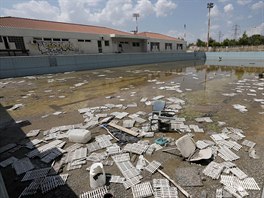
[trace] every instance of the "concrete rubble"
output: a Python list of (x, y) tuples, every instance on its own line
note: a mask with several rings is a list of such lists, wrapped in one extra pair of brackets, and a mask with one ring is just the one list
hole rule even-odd
[[(62, 125), (44, 131), (39, 129), (29, 131), (25, 136), (31, 140), (22, 145), (30, 151), (22, 158), (12, 156), (0, 162), (0, 166), (4, 168), (11, 165), (18, 176), (24, 174), (20, 182), (31, 181), (21, 194), (20, 197), (37, 194), (38, 189), (44, 194), (60, 186), (65, 185), (75, 169), (80, 169), (84, 166), (89, 165), (86, 170), (90, 170), (90, 181), (94, 182), (91, 190), (84, 189), (85, 193), (79, 194), (79, 198), (102, 197), (111, 190), (107, 183), (105, 174), (98, 176), (96, 170), (92, 165), (109, 166), (118, 168), (120, 175), (111, 175), (108, 182), (118, 185), (127, 190), (131, 189), (134, 198), (140, 198), (152, 196), (156, 198), (178, 198), (181, 191), (187, 198), (188, 192), (179, 187), (203, 186), (202, 176), (209, 180), (217, 180), (221, 186), (216, 189), (216, 197), (221, 198), (227, 192), (236, 197), (246, 197), (250, 195), (249, 191), (261, 189), (258, 183), (250, 175), (250, 171), (244, 170), (239, 164), (240, 157), (238, 151), (244, 152), (247, 148), (250, 157), (254, 160), (259, 159), (255, 149), (256, 143), (246, 139), (246, 133), (238, 128), (227, 126), (222, 122), (208, 116), (197, 117), (192, 120), (179, 116), (186, 103), (183, 99), (159, 95), (151, 98), (143, 97), (138, 101), (124, 105), (107, 103), (101, 106), (83, 108), (78, 110), (84, 121), (74, 125)], [(176, 181), (171, 180), (163, 175), (162, 180), (150, 177), (161, 171), (163, 163), (157, 159), (153, 159), (149, 162), (145, 158), (152, 157), (153, 153), (168, 148), (176, 149), (181, 156), (172, 155), (176, 158), (183, 159), (187, 162), (185, 163), (207, 161), (207, 165), (199, 172), (195, 165), (190, 168), (176, 168)], [(167, 103), (163, 111), (174, 113), (168, 116), (156, 115), (151, 112), (144, 112), (142, 108), (137, 112), (130, 113), (129, 109), (133, 109), (143, 104), (148, 106), (161, 99)], [(168, 126), (169, 132), (182, 134), (180, 138), (176, 139), (170, 138), (168, 133), (163, 133), (165, 139), (169, 141), (163, 145), (154, 143), (158, 136), (161, 123)], [(178, 93), (183, 93), (180, 83), (168, 83), (150, 80), (147, 82), (155, 84), (162, 91), (174, 91)], [(194, 140), (196, 134), (206, 134), (205, 125), (220, 122), (220, 132), (211, 131), (207, 139)], [(223, 93), (227, 97), (232, 97), (244, 91), (248, 91), (253, 97), (256, 90), (243, 87), (248, 81), (239, 81), (235, 93)], [(5, 153), (15, 148), (17, 144), (9, 144), (0, 148), (0, 153)], [(248, 111), (246, 106), (234, 103), (233, 107), (243, 113)], [(38, 169), (33, 162), (36, 158), (48, 166)], [(16, 110), (24, 105), (18, 103), (8, 110)], [(254, 101), (260, 105), (264, 105), (264, 100), (255, 98)], [(85, 81), (74, 85), (75, 88), (85, 85), (89, 82)], [(94, 131), (100, 128), (106, 129), (102, 135)], [(99, 177), (104, 181), (101, 185), (96, 185)], [(57, 111), (52, 115), (62, 115), (62, 111)], [(105, 99), (109, 101), (114, 97), (110, 96)], [(194, 74), (191, 78), (199, 80)], [(263, 84), (255, 84), (263, 88)], [(46, 94), (53, 90), (45, 90)], [(131, 97), (137, 93), (131, 92)], [(58, 174), (65, 167), (62, 174)], [(146, 178), (146, 173), (151, 176)], [(3, 82), (0, 86), (4, 87)]]

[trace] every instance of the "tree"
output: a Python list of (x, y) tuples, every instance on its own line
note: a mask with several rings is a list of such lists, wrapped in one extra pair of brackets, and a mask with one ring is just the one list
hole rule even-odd
[(259, 45), (263, 45), (264, 43), (264, 36), (257, 34), (259, 35), (252, 35), (249, 39), (251, 40), (251, 44), (256, 46)]
[(229, 42), (230, 42), (228, 38), (226, 38), (222, 43), (223, 46), (229, 46)]
[(239, 38), (238, 44), (241, 45), (249, 45), (250, 41), (249, 43), (249, 39), (245, 31), (242, 36), (242, 37)]
[(199, 47), (206, 47), (206, 43), (203, 41), (199, 39), (197, 39), (196, 45)]
[(237, 41), (234, 39), (230, 39), (232, 40), (229, 40), (228, 46), (236, 46), (237, 45)]

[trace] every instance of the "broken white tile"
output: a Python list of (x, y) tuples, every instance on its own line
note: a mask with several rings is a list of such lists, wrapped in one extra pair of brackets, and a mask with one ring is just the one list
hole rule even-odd
[(171, 187), (170, 186), (166, 187), (154, 188), (154, 198), (178, 198), (178, 191), (176, 187)]
[(199, 140), (196, 142), (196, 146), (200, 149), (203, 149), (208, 147), (209, 146), (211, 145), (203, 141)]
[(23, 158), (14, 162), (13, 163), (13, 167), (15, 170), (17, 175), (20, 175), (30, 170), (34, 169), (34, 165), (31, 162), (29, 158), (25, 157), (26, 158)]
[(154, 143), (150, 145), (150, 147), (155, 149), (155, 151), (157, 151), (163, 148), (163, 147), (156, 143)]
[(248, 140), (244, 140), (241, 144), (250, 148), (253, 148), (256, 144), (256, 143)]
[(73, 152), (72, 161), (76, 160), (85, 159), (87, 156), (87, 148), (82, 147), (77, 149)]
[(220, 175), (224, 168), (224, 165), (222, 164), (220, 164), (216, 162), (213, 161), (209, 163), (203, 171), (203, 175), (204, 174), (207, 176), (211, 177), (213, 179), (217, 179), (221, 176)]
[(123, 154), (114, 155), (113, 154), (112, 159), (117, 163), (125, 161), (129, 161), (130, 159), (129, 153), (121, 153)]
[(202, 117), (200, 118), (199, 118), (194, 119), (198, 122), (209, 122), (207, 123), (212, 122), (213, 122), (210, 117)]
[(123, 123), (123, 127), (128, 128), (132, 128), (134, 126), (135, 122), (135, 120), (124, 120)]
[(233, 107), (243, 113), (248, 111), (246, 107), (247, 106), (245, 106), (238, 104), (234, 104)]
[(161, 163), (157, 161), (154, 160), (146, 166), (145, 169), (153, 174), (161, 165)]
[(230, 171), (241, 180), (242, 180), (248, 177), (242, 170), (237, 167), (233, 168), (231, 168)]
[(21, 181), (23, 182), (24, 181), (33, 180), (38, 178), (45, 177), (47, 175), (51, 168), (49, 166), (48, 168), (44, 168), (35, 170), (29, 171), (25, 174)]
[(6, 110), (10, 111), (16, 110), (24, 106), (23, 104), (16, 104), (12, 106), (12, 107)]
[(115, 118), (120, 119), (122, 119), (128, 115), (130, 113), (124, 112), (114, 112), (110, 114), (115, 116)]
[(63, 113), (59, 111), (58, 111), (56, 112), (54, 112), (53, 115), (59, 115)]
[(40, 129), (35, 129), (37, 130), (32, 130), (27, 133), (26, 136), (27, 137), (34, 137), (38, 135), (40, 131)]
[(147, 101), (146, 100), (145, 105), (149, 106), (153, 104), (152, 103), (151, 101)]
[(75, 87), (79, 87), (85, 84), (86, 83), (78, 83), (74, 84)]
[(159, 100), (165, 97), (164, 95), (158, 95), (160, 96), (153, 97), (152, 100)]
[(94, 190), (89, 191), (81, 194), (80, 193), (79, 198), (99, 198), (103, 197), (106, 193), (108, 193), (107, 187), (105, 185), (104, 187), (100, 187)]
[(139, 183), (140, 183), (140, 181), (141, 177), (139, 176), (135, 176), (137, 177), (134, 177), (130, 179), (128, 179), (124, 182), (123, 183), (123, 184), (125, 188), (126, 189), (127, 189)]
[(145, 103), (148, 99), (146, 96), (145, 98), (141, 98), (140, 102)]
[(22, 193), (21, 193), (19, 197), (27, 196), (29, 195), (33, 195), (37, 193), (37, 189), (38, 190), (40, 185), (44, 178), (40, 178), (36, 179), (30, 183), (30, 185), (24, 189)]
[(108, 182), (113, 183), (121, 183), (122, 184), (125, 180), (125, 178), (120, 176), (111, 175), (110, 181)]
[(5, 167), (12, 164), (16, 161), (19, 160), (15, 157), (12, 156), (10, 157), (9, 158), (5, 160), (0, 162), (0, 166), (3, 167)]
[(204, 132), (204, 131), (201, 127), (200, 129), (198, 125), (189, 125), (190, 129), (193, 129), (195, 133), (196, 132)]
[(224, 93), (221, 95), (225, 96), (229, 96), (232, 97), (238, 94), (234, 93)]
[(0, 147), (0, 154), (5, 152), (17, 146), (17, 144), (13, 143), (9, 143), (11, 144), (8, 144), (4, 146)]
[(220, 148), (218, 150), (219, 154), (218, 155), (226, 161), (233, 161), (239, 159), (240, 157), (234, 153), (228, 148), (225, 146), (220, 146)]
[(128, 108), (133, 108), (137, 107), (137, 103), (130, 103), (132, 104), (128, 104), (127, 107)]
[(131, 187), (133, 196), (133, 198), (142, 198), (152, 196), (153, 192), (153, 190), (150, 182), (145, 182), (143, 183), (142, 183), (135, 185)]
[(106, 151), (108, 154), (109, 155), (113, 155), (117, 154), (121, 152), (120, 147), (118, 145), (114, 144), (113, 146), (107, 147)]
[(34, 147), (38, 147), (36, 146), (41, 143), (43, 140), (35, 139), (34, 139), (30, 141), (25, 144), (26, 147), (30, 149), (33, 149)]

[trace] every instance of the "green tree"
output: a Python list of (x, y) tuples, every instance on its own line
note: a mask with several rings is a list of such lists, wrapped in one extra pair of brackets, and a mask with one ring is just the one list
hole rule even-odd
[(249, 45), (250, 43), (248, 36), (245, 31), (242, 36), (242, 37), (239, 38), (238, 43), (240, 45)]
[(222, 42), (222, 46), (229, 46), (229, 42), (230, 42), (228, 38), (224, 39), (224, 41)]
[(196, 45), (199, 47), (206, 47), (206, 43), (203, 41), (199, 39), (197, 39)]
[(256, 46), (259, 45), (263, 45), (264, 43), (264, 36), (257, 34), (259, 35), (252, 35), (249, 39), (251, 40), (251, 44)]

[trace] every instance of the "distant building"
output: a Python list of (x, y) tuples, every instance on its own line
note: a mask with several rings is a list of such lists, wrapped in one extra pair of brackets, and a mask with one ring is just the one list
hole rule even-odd
[(0, 17), (0, 55), (28, 54), (29, 55), (45, 55), (68, 54), (85, 54), (108, 53), (127, 53), (150, 52), (179, 52), (186, 51), (186, 41), (172, 37), (156, 33), (145, 32), (134, 34), (105, 27), (67, 23), (23, 18), (11, 17)]

